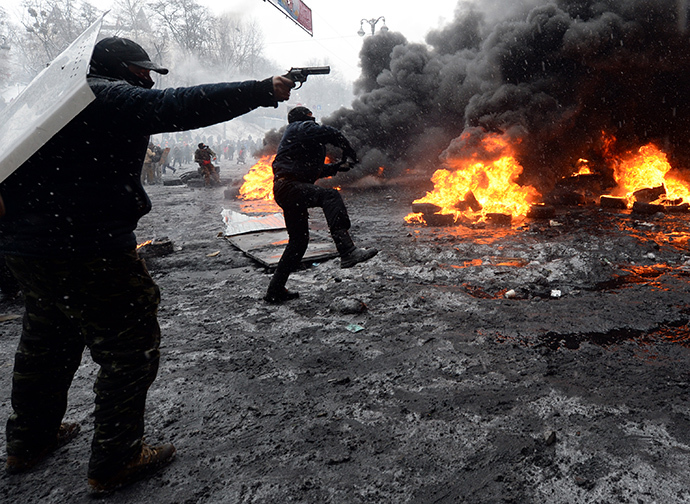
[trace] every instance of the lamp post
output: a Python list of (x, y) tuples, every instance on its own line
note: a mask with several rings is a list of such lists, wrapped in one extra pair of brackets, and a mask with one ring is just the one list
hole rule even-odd
[(365, 34), (363, 27), (363, 23), (368, 23), (371, 29), (371, 35), (374, 35), (375, 31), (375, 26), (379, 21), (383, 21), (383, 25), (380, 29), (381, 32), (387, 32), (388, 28), (385, 23), (385, 16), (381, 16), (376, 19), (362, 19), (360, 22), (360, 28), (358, 32), (357, 31), (358, 35), (363, 37)]

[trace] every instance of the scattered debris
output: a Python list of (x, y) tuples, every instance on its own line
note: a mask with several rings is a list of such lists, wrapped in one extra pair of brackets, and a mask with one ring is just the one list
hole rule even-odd
[(552, 218), (555, 214), (555, 207), (553, 206), (542, 204), (538, 204), (536, 205), (532, 205), (528, 211), (526, 217), (533, 219), (548, 219)]
[(140, 244), (137, 248), (139, 256), (146, 258), (147, 257), (158, 257), (168, 255), (174, 253), (174, 246), (171, 240), (166, 237), (160, 237)]
[(491, 224), (497, 227), (510, 227), (512, 222), (512, 215), (508, 214), (498, 213), (487, 213), (485, 217), (487, 223)]
[(338, 297), (330, 304), (329, 309), (336, 312), (343, 314), (359, 314), (364, 312), (368, 309), (366, 304), (358, 299), (350, 298), (346, 298)]
[(661, 196), (666, 194), (666, 190), (663, 184), (659, 186), (652, 188), (645, 188), (634, 191), (633, 194), (637, 202), (646, 203), (650, 203), (660, 198)]
[(361, 326), (357, 324), (348, 324), (346, 327), (346, 328), (349, 332), (356, 333), (364, 330), (364, 327)]
[(627, 200), (624, 198), (605, 195), (600, 196), (600, 205), (602, 208), (619, 209), (624, 210), (628, 208)]

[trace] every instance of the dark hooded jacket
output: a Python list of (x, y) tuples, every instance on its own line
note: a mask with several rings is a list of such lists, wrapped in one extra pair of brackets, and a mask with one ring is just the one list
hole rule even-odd
[(6, 207), (6, 215), (0, 218), (0, 254), (40, 257), (68, 257), (94, 255), (133, 249), (137, 246), (134, 231), (140, 218), (151, 210), (151, 203), (142, 185), (140, 175), (150, 136), (157, 133), (187, 130), (206, 126), (231, 119), (261, 106), (272, 106), (275, 102), (271, 80), (210, 84), (184, 88), (157, 90), (134, 86), (124, 81), (90, 76), (87, 82), (97, 98), (0, 185), (0, 191)]
[(335, 128), (308, 120), (293, 122), (287, 125), (277, 151), (276, 156), (272, 164), (274, 176), (302, 182), (313, 183), (318, 179), (335, 175), (338, 170), (338, 164), (325, 164), (326, 152), (326, 145), (329, 144), (344, 150), (344, 154), (349, 153), (354, 156), (354, 152), (350, 144), (340, 131)]

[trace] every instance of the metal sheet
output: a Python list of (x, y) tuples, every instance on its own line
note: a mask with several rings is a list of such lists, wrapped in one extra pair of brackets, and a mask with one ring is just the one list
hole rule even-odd
[(265, 216), (252, 217), (232, 210), (224, 209), (221, 214), (226, 227), (224, 231), (224, 236), (233, 236), (258, 231), (265, 231), (279, 229), (285, 229), (285, 223), (282, 213), (277, 213)]
[(89, 104), (95, 97), (87, 84), (86, 77), (91, 56), (103, 20), (103, 16), (86, 30), (46, 68), (34, 78), (24, 91), (0, 112), (0, 183), (4, 180)]
[[(288, 240), (287, 230), (274, 230), (225, 237), (231, 244), (241, 250), (248, 256), (267, 267), (274, 267), (278, 264)], [(317, 231), (310, 231), (310, 244), (301, 262), (306, 263), (333, 258), (338, 256), (337, 250), (329, 236)]]

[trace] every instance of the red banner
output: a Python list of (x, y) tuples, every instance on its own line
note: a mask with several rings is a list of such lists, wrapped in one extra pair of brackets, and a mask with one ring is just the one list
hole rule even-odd
[(267, 0), (275, 7), (288, 14), (291, 19), (313, 37), (312, 22), (312, 10), (301, 0)]

